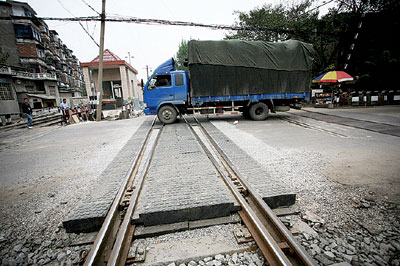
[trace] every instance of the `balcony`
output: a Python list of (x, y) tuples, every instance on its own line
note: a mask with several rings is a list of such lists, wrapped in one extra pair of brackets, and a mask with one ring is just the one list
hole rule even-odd
[(52, 80), (57, 81), (56, 76), (55, 74), (45, 73), (33, 73), (17, 71), (14, 71), (14, 76), (18, 78), (36, 80)]
[(15, 71), (14, 71), (9, 67), (1, 67), (0, 70), (0, 74), (7, 75), (14, 75)]

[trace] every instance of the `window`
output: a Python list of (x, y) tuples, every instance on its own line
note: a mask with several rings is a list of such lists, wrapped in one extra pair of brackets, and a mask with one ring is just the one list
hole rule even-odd
[(24, 12), (25, 16), (30, 17), (32, 17), (32, 13), (27, 9), (24, 7), (23, 10), (24, 8)]
[(44, 58), (45, 57), (44, 52), (42, 49), (37, 49), (37, 53), (39, 58)]
[(154, 76), (150, 81), (148, 88), (149, 89), (153, 89), (156, 87), (167, 87), (171, 86), (171, 75), (157, 75), (159, 76)]
[(182, 86), (184, 85), (183, 78), (183, 74), (175, 74), (175, 86)]
[(41, 39), (40, 32), (30, 25), (22, 24), (14, 24), (14, 29), (16, 37), (29, 38), (33, 38), (40, 42), (41, 42)]
[(0, 83), (0, 100), (14, 100), (14, 99), (13, 95), (11, 91), (11, 87), (10, 83)]
[(54, 86), (49, 86), (49, 91), (50, 95), (55, 96), (56, 96), (56, 87)]
[(35, 89), (34, 86), (25, 86), (25, 87), (28, 92), (32, 92), (36, 90)]
[(20, 24), (14, 24), (14, 29), (16, 37), (32, 37), (32, 29), (30, 25)]

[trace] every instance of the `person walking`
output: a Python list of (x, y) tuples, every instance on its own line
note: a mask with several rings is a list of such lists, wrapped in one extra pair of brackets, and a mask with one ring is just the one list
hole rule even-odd
[(33, 121), (32, 114), (32, 109), (29, 103), (29, 99), (28, 98), (24, 98), (24, 102), (22, 104), (22, 110), (24, 115), (27, 119), (27, 127), (30, 129), (32, 129), (32, 119)]
[(60, 105), (61, 111), (62, 111), (62, 115), (63, 123), (64, 121), (66, 125), (69, 124), (69, 120), (70, 116), (69, 111), (69, 107), (66, 99), (63, 99), (63, 101)]

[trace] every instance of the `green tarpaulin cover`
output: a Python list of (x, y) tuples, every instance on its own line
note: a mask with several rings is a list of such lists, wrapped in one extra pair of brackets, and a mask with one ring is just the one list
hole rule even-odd
[(309, 44), (294, 40), (275, 43), (270, 42), (230, 40), (218, 41), (193, 41), (188, 42), (189, 58), (189, 66), (191, 77), (191, 92), (193, 97), (206, 96), (218, 96), (248, 94), (293, 92), (302, 92), (307, 91), (311, 82), (311, 70), (313, 59), (313, 46)]

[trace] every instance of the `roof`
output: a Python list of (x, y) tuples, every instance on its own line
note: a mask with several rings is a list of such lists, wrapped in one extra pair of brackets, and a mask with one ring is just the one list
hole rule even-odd
[[(110, 49), (106, 49), (105, 51), (104, 49), (103, 56), (103, 62), (117, 61), (121, 61), (122, 59), (120, 58), (109, 50)], [(95, 57), (97, 58), (95, 58), (90, 62), (99, 62), (99, 56)]]
[[(105, 49), (103, 53), (103, 65), (106, 66), (120, 65), (124, 65), (130, 69), (135, 73), (138, 74), (138, 71), (134, 68), (128, 63), (124, 60), (123, 60), (115, 54), (113, 53), (108, 49)], [(98, 67), (99, 63), (99, 56), (98, 56), (89, 62), (83, 62), (79, 65), (82, 67)]]

